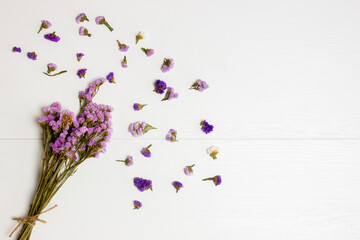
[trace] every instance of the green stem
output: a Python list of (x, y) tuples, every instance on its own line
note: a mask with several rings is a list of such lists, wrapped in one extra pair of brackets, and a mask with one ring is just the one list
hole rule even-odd
[(107, 21), (106, 22), (105, 20), (104, 25), (107, 26), (110, 31), (113, 31), (113, 28), (109, 25)]
[(59, 75), (67, 72), (67, 70), (65, 70), (60, 72), (59, 72), (52, 75), (45, 72), (43, 72), (45, 75), (50, 76), (50, 77)]

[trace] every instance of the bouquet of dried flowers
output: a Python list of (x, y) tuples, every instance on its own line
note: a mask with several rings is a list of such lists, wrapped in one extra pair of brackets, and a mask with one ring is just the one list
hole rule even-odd
[(42, 165), (37, 189), (27, 217), (23, 218), (13, 218), (19, 223), (10, 236), (23, 224), (23, 226), (18, 236), (17, 240), (29, 240), (33, 227), (37, 221), (46, 222), (38, 218), (41, 214), (57, 206), (44, 210), (54, 196), (70, 176), (74, 174), (80, 164), (89, 158), (96, 157), (101, 153), (106, 151), (106, 144), (110, 141), (112, 130), (111, 113), (113, 109), (109, 106), (95, 103), (92, 100), (97, 93), (100, 87), (106, 80), (102, 78), (90, 84), (89, 88), (79, 93), (80, 110), (76, 117), (73, 112), (62, 108), (61, 104), (57, 102), (43, 109), (44, 115), (38, 119), (38, 121), (43, 130), (43, 139), (44, 151), (42, 157)]

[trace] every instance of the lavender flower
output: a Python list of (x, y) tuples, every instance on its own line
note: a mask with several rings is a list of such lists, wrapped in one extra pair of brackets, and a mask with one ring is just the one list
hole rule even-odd
[(22, 51), (20, 47), (13, 47), (12, 50), (12, 52), (17, 52), (21, 53), (21, 51)]
[(103, 16), (97, 16), (95, 20), (98, 25), (104, 25), (111, 31), (113, 31), (113, 29), (105, 19), (105, 17)]
[(139, 201), (135, 200), (133, 201), (134, 209), (138, 209), (142, 207), (142, 203)]
[(173, 181), (172, 184), (175, 189), (176, 189), (176, 194), (182, 187), (183, 189), (183, 184), (181, 182), (177, 181)]
[(133, 164), (133, 157), (129, 155), (128, 155), (126, 159), (124, 160), (115, 160), (119, 162), (124, 162), (126, 166), (132, 166)]
[(47, 69), (47, 73), (50, 73), (56, 70), (57, 69), (57, 65), (53, 63), (49, 63), (47, 66), (48, 70)]
[(216, 156), (219, 152), (219, 148), (216, 146), (212, 146), (208, 148), (207, 151), (207, 152), (214, 160), (217, 159), (217, 156)]
[(178, 141), (177, 138), (177, 131), (173, 129), (170, 129), (167, 135), (166, 136), (166, 140), (172, 142)]
[[(91, 83), (89, 88), (85, 89), (85, 91), (81, 91), (79, 94), (79, 101), (85, 105), (92, 101), (93, 98), (99, 90), (100, 86), (106, 82), (106, 78), (102, 78), (97, 80), (96, 81)], [(95, 119), (93, 120), (97, 120), (98, 119), (94, 117), (89, 120)]]
[(89, 21), (89, 20), (86, 15), (85, 13), (80, 13), (76, 18), (76, 22), (79, 23), (81, 23), (85, 21)]
[(161, 101), (169, 100), (178, 98), (178, 93), (176, 93), (172, 87), (167, 87), (167, 91), (164, 98)]
[(76, 56), (78, 62), (80, 62), (82, 58), (84, 55), (83, 53), (77, 53)]
[(149, 57), (153, 55), (154, 53), (154, 49), (151, 49), (141, 48), (144, 53)]
[(131, 124), (130, 124), (128, 129), (131, 134), (135, 137), (140, 136), (144, 134), (150, 130), (155, 129), (157, 129), (156, 128), (144, 122), (135, 122)]
[(85, 78), (85, 76), (87, 69), (85, 68), (83, 69), (79, 69), (77, 72), (78, 77), (81, 79), (81, 78)]
[(33, 60), (37, 60), (37, 54), (34, 52), (28, 52), (27, 55), (28, 58)]
[(44, 35), (44, 38), (51, 41), (56, 42), (58, 42), (60, 39), (60, 37), (55, 34), (55, 32), (52, 32), (54, 33), (47, 34)]
[(203, 179), (203, 181), (205, 181), (210, 180), (214, 182), (215, 186), (217, 186), (221, 184), (222, 180), (220, 175), (216, 175), (216, 176), (208, 178)]
[(196, 165), (194, 164), (190, 166), (186, 166), (184, 169), (184, 173), (188, 176), (194, 175), (193, 174), (193, 169), (192, 168)]
[(137, 177), (135, 177), (133, 181), (135, 186), (139, 191), (144, 192), (146, 190), (150, 189), (152, 192), (152, 181), (150, 180), (145, 179)]
[(206, 120), (204, 120), (200, 122), (201, 128), (203, 132), (207, 134), (213, 131), (214, 126), (209, 124)]
[(82, 36), (86, 36), (91, 37), (92, 34), (89, 33), (87, 28), (86, 28), (82, 26), (79, 28), (79, 34)]
[(150, 147), (153, 145), (151, 144), (145, 148), (142, 148), (141, 153), (144, 157), (150, 158), (151, 156)]
[(165, 82), (160, 80), (156, 80), (154, 84), (155, 88), (154, 90), (156, 93), (163, 94), (165, 90), (167, 87), (166, 83)]
[(53, 25), (49, 22), (50, 21), (44, 20), (40, 21), (42, 22), (39, 30), (38, 32), (39, 34), (42, 29), (47, 29)]
[(129, 48), (130, 47), (125, 44), (120, 43), (119, 40), (116, 40), (118, 44), (119, 48), (120, 51), (124, 52), (128, 51)]
[(192, 87), (189, 89), (194, 89), (199, 91), (202, 92), (210, 86), (206, 83), (206, 82), (199, 79), (191, 86)]
[(136, 45), (140, 39), (141, 40), (145, 39), (145, 33), (140, 31), (136, 36)]
[(145, 106), (148, 104), (142, 104), (136, 103), (133, 105), (133, 109), (136, 111), (139, 111), (140, 110)]
[(121, 64), (123, 68), (127, 68), (128, 67), (127, 64), (127, 60), (125, 55), (121, 63)]
[(107, 75), (106, 79), (111, 83), (115, 83), (114, 77), (114, 73), (112, 72), (111, 72)]
[(173, 68), (174, 64), (174, 60), (171, 58), (168, 59), (166, 58), (165, 57), (163, 63), (161, 67), (161, 71), (164, 73), (167, 72)]

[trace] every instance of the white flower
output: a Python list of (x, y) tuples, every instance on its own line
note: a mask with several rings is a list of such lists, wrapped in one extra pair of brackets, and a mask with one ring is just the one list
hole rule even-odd
[(220, 150), (219, 147), (215, 146), (212, 146), (207, 149), (207, 153), (214, 159), (217, 159), (216, 155), (218, 154)]

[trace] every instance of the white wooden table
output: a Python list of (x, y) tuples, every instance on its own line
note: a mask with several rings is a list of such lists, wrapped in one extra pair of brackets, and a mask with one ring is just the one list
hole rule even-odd
[[(1, 87), (0, 176), (0, 238), (5, 240), (16, 224), (11, 218), (25, 215), (33, 196), (39, 172), (41, 151), (41, 130), (36, 121), (41, 114), (41, 108), (59, 100), (64, 107), (76, 111), (78, 107), (77, 94), (92, 81), (114, 71), (117, 85), (105, 85), (94, 101), (114, 106), (114, 135), (106, 153), (98, 159), (89, 159), (64, 186), (49, 206), (57, 203), (59, 207), (43, 215), (48, 224), (37, 223), (32, 235), (33, 240), (90, 239), (227, 240), (356, 240), (360, 239), (360, 17), (360, 2), (355, 0), (331, 1), (295, 1), (291, 0), (253, 1), (236, 0), (130, 1), (107, 0), (99, 1), (12, 1), (2, 1), (0, 9), (1, 34), (0, 45)], [(152, 91), (155, 79), (163, 79), (179, 92), (179, 99), (165, 102)], [(133, 138), (127, 130), (128, 124), (138, 120), (146, 121), (159, 129), (139, 138)], [(36, 33), (42, 19), (52, 21), (53, 29), (62, 39), (57, 43), (48, 42)], [(83, 25), (94, 35), (90, 38), (79, 36), (75, 16), (84, 11), (91, 20)], [(136, 176), (153, 179), (154, 191), (141, 193), (131, 183)], [(50, 61), (69, 72), (52, 79), (42, 74)], [(121, 69), (122, 53), (117, 50), (116, 39), (129, 44), (128, 69)], [(198, 77), (208, 82), (211, 87), (203, 93), (187, 90)], [(163, 57), (172, 57), (175, 61), (174, 70), (164, 74), (159, 70)], [(200, 131), (199, 122), (205, 118), (215, 126), (214, 132), (206, 135)], [(115, 30), (111, 33), (103, 26), (96, 25), (93, 18), (103, 14)], [(164, 140), (169, 128), (177, 129), (180, 142), (170, 143)], [(210, 145), (220, 146), (219, 160), (214, 161), (205, 152)], [(224, 183), (217, 187), (200, 179), (221, 174)], [(128, 154), (134, 155), (135, 165), (128, 168), (116, 162)], [(140, 149), (152, 143), (153, 158), (147, 159), (141, 156)], [(182, 173), (183, 166), (196, 163), (194, 176), (188, 177)], [(172, 180), (182, 181), (185, 187), (177, 195), (171, 185)], [(77, 78), (76, 71), (84, 66), (89, 70), (84, 81)], [(131, 105), (135, 102), (150, 104), (140, 112), (134, 112)], [(135, 47), (134, 40), (140, 30), (149, 36)], [(148, 59), (139, 47), (155, 48), (155, 54)], [(141, 200), (145, 206), (136, 212), (132, 208), (133, 199)], [(37, 51), (38, 61), (26, 59), (26, 51)], [(13, 46), (21, 46), (24, 52), (20, 54), (10, 52)], [(74, 57), (78, 51), (86, 54), (79, 64)]]

